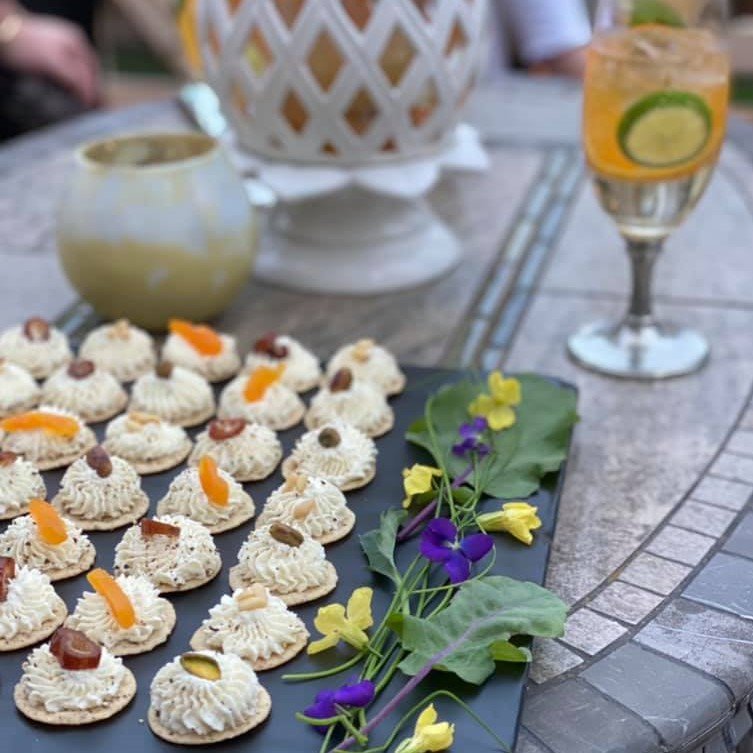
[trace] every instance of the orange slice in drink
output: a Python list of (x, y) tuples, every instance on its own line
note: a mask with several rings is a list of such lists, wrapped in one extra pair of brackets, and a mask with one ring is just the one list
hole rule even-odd
[(54, 507), (46, 501), (39, 499), (32, 499), (29, 505), (29, 513), (37, 526), (38, 532), (43, 541), (50, 545), (58, 545), (66, 541), (68, 537), (67, 530), (64, 522)]
[(131, 601), (114, 578), (103, 569), (96, 569), (87, 574), (87, 579), (96, 592), (105, 600), (113, 617), (121, 628), (128, 629), (136, 625), (136, 615)]
[(222, 351), (223, 347), (221, 338), (211, 327), (204, 325), (199, 325), (180, 319), (171, 319), (169, 323), (169, 329), (171, 333), (180, 337), (193, 347), (200, 355), (209, 357), (219, 355)]
[(227, 481), (220, 476), (218, 467), (215, 461), (211, 456), (206, 455), (201, 458), (198, 468), (200, 482), (203, 490), (211, 504), (220, 507), (225, 507), (229, 504), (230, 491), (230, 487)]
[(75, 419), (54, 413), (41, 411), (32, 411), (7, 418), (0, 422), (0, 429), (8, 433), (28, 432), (41, 430), (50, 435), (69, 439), (75, 437), (81, 428)]
[(280, 364), (274, 367), (262, 366), (256, 369), (249, 377), (244, 390), (244, 397), (246, 401), (250, 403), (257, 402), (263, 399), (266, 394), (267, 390), (281, 379), (285, 370), (285, 364)]

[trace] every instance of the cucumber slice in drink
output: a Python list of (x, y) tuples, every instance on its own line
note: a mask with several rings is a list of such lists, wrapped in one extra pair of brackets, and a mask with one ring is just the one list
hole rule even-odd
[(686, 25), (681, 15), (671, 6), (661, 0), (635, 0), (630, 21), (630, 26), (637, 26), (649, 24), (655, 24), (674, 27), (685, 27)]
[(707, 103), (699, 96), (691, 92), (667, 91), (648, 95), (631, 106), (621, 120), (618, 132), (618, 140), (623, 151), (631, 160), (645, 167), (664, 168), (678, 166), (691, 161), (701, 153), (708, 143), (711, 133), (713, 116)]

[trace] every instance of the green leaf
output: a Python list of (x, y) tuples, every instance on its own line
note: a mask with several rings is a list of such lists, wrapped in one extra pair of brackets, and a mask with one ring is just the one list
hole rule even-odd
[[(513, 427), (501, 432), (489, 432), (493, 452), (480, 463), (478, 474), (470, 478), (470, 482), (481, 492), (500, 498), (528, 497), (538, 489), (543, 476), (559, 469), (566, 456), (572, 429), (577, 420), (577, 397), (574, 391), (561, 387), (536, 375), (523, 375), (518, 377), (521, 383), (522, 401), (516, 410), (517, 422)], [(486, 385), (479, 382), (466, 381), (442, 389), (427, 402), (425, 416), (410, 427), (407, 436), (410, 441), (426, 449), (439, 465), (444, 465), (452, 475), (460, 475), (467, 466), (467, 460), (455, 457), (451, 451), (458, 438), (458, 427), (469, 420), (468, 405), (482, 392), (486, 391)], [(434, 437), (429, 429), (434, 428)]]
[(390, 509), (381, 516), (379, 528), (360, 536), (360, 544), (366, 556), (371, 570), (384, 576), (396, 583), (400, 582), (401, 578), (396, 566), (394, 558), (397, 534), (401, 524), (406, 519), (407, 514), (404, 510), (396, 509)]
[[(407, 615), (389, 623), (399, 637), (404, 648), (411, 653), (398, 665), (404, 673), (411, 676), (424, 672), (428, 668), (451, 672), (467, 682), (480, 685), (495, 671), (494, 651), (503, 653), (510, 650), (502, 646), (514, 635), (557, 638), (563, 634), (567, 609), (564, 603), (552, 593), (534, 584), (517, 581), (501, 576), (491, 576), (463, 584), (447, 608), (432, 617), (425, 619)], [(521, 661), (519, 657), (511, 660)]]
[(508, 641), (500, 641), (493, 644), (490, 648), (490, 652), (494, 660), (498, 662), (521, 663), (528, 663), (532, 661), (532, 656), (531, 652), (528, 648), (516, 646)]
[(681, 28), (686, 26), (684, 19), (677, 10), (667, 3), (662, 0), (635, 0), (630, 21), (630, 26), (637, 26), (649, 24), (655, 24)]

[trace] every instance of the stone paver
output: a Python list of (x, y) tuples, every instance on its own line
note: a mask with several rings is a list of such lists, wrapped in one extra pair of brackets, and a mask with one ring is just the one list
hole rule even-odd
[(724, 551), (744, 557), (753, 558), (753, 512), (744, 516), (725, 543), (723, 547)]
[(745, 413), (742, 418), (740, 422), (740, 429), (753, 430), (753, 409), (749, 408)]
[(721, 552), (715, 555), (693, 579), (684, 592), (683, 597), (724, 610), (749, 619), (753, 619), (753, 561)]
[(679, 663), (651, 652), (634, 643), (627, 643), (581, 673), (583, 678), (655, 726), (670, 748), (695, 738), (731, 710), (731, 699), (722, 685)]
[(732, 434), (726, 446), (726, 450), (741, 454), (753, 456), (753, 431), (744, 429), (740, 429)]
[(541, 684), (583, 663), (582, 659), (576, 654), (558, 642), (550, 640), (538, 640), (534, 642), (533, 651), (534, 660), (530, 672), (530, 679), (537, 684)]
[(652, 622), (645, 626), (635, 637), (636, 641), (664, 654), (675, 658), (723, 681), (739, 698), (749, 692), (753, 673), (753, 636), (750, 622), (725, 612), (718, 611), (684, 599), (677, 599), (665, 607)]
[(548, 753), (550, 752), (529, 733), (525, 729), (521, 729), (515, 749), (515, 753)]
[(632, 585), (620, 582), (615, 582), (610, 585), (589, 603), (590, 608), (629, 623), (636, 624), (642, 620), (662, 603), (663, 597)]
[(704, 557), (715, 543), (715, 539), (704, 535), (688, 531), (674, 526), (668, 525), (659, 532), (646, 547), (646, 551), (670, 559), (690, 565), (697, 565)]
[(753, 492), (753, 486), (712, 476), (708, 476), (702, 479), (691, 495), (693, 499), (721, 507), (737, 511), (742, 509), (750, 499)]
[(530, 698), (524, 708), (523, 723), (555, 753), (653, 753), (659, 750), (659, 739), (656, 731), (631, 711), (611, 700), (586, 683), (576, 680), (569, 680)]
[(670, 522), (678, 526), (711, 536), (718, 537), (724, 533), (735, 518), (735, 513), (729, 510), (693, 500), (688, 500), (680, 506)]
[(732, 480), (741, 481), (746, 483), (753, 484), (753, 458), (750, 458), (726, 452), (721, 454), (711, 468), (711, 473)]
[(620, 573), (620, 580), (651, 590), (659, 594), (668, 595), (691, 573), (691, 568), (647, 553), (641, 553)]
[(565, 634), (562, 640), (566, 643), (590, 655), (595, 655), (626, 633), (626, 628), (588, 609), (580, 609), (569, 616), (565, 630)]

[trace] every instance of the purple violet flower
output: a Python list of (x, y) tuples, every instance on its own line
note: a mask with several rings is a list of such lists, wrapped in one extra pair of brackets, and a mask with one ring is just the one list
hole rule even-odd
[(442, 564), (450, 579), (451, 583), (458, 584), (466, 581), (470, 575), (472, 564), (484, 558), (494, 546), (493, 538), (486, 534), (474, 534), (459, 540), (457, 527), (447, 518), (438, 518), (431, 521), (423, 531), (421, 540), (420, 549), (423, 556), (432, 562)]
[(483, 457), (487, 455), (492, 451), (489, 445), (481, 441), (480, 437), (488, 428), (487, 420), (483, 417), (477, 417), (472, 422), (461, 425), (459, 429), (459, 434), (461, 441), (453, 446), (452, 453), (458, 457), (466, 457), (472, 453), (476, 453), (479, 457)]
[[(340, 712), (339, 707), (364, 708), (373, 701), (375, 694), (375, 684), (368, 680), (364, 681), (346, 684), (335, 690), (329, 689), (321, 691), (315, 696), (314, 703), (304, 710), (304, 715), (311, 718), (320, 719), (327, 719), (337, 716)], [(324, 726), (314, 727), (320, 734), (326, 734), (328, 727)]]

